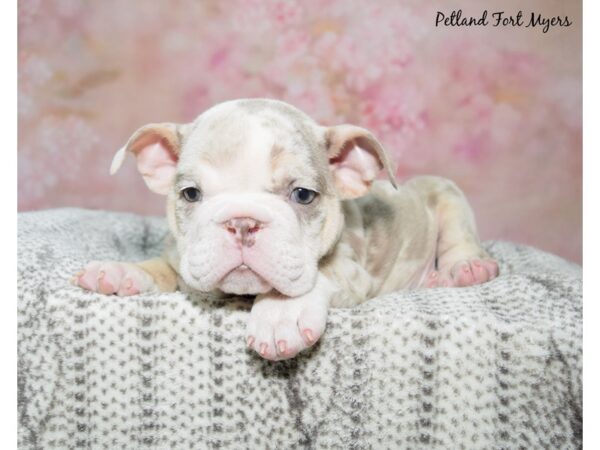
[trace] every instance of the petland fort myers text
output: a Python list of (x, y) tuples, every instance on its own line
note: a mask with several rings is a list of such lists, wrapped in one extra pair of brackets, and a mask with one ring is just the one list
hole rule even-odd
[(570, 27), (572, 23), (568, 16), (559, 16), (547, 17), (535, 12), (525, 15), (521, 9), (517, 13), (511, 14), (501, 11), (497, 11), (490, 13), (486, 9), (479, 16), (463, 16), (463, 12), (460, 10), (454, 10), (449, 14), (439, 11), (437, 12), (435, 20), (435, 27), (444, 26), (461, 27), (465, 26), (520, 27), (539, 29), (544, 33), (555, 27)]

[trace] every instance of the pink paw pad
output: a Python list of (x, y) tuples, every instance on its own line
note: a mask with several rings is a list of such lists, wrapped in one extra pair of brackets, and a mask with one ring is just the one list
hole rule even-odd
[(108, 274), (103, 270), (101, 270), (98, 275), (97, 284), (98, 282), (98, 292), (109, 295), (114, 293), (118, 291), (118, 284), (119, 282), (117, 274), (110, 270), (109, 270)]
[(287, 352), (287, 345), (286, 341), (282, 340), (279, 340), (277, 344), (277, 349), (279, 354), (285, 356)]
[(152, 278), (140, 268), (132, 264), (117, 262), (105, 262), (93, 261), (88, 264), (80, 271), (75, 276), (72, 281), (75, 285), (87, 290), (107, 295), (111, 295), (128, 296), (152, 290), (154, 286)]
[(259, 349), (260, 347), (259, 353), (261, 356), (266, 357), (268, 354), (268, 344), (266, 343), (261, 343)]
[(453, 279), (456, 285), (461, 287), (481, 284), (489, 281), (498, 276), (498, 265), (494, 260), (488, 259), (486, 260), (476, 259), (457, 262), (453, 267), (451, 271)]
[(457, 286), (468, 286), (474, 284), (476, 279), (474, 274), (471, 268), (471, 265), (467, 262), (462, 262), (464, 263), (459, 263), (455, 266), (453, 278)]
[(306, 329), (303, 331), (303, 335), (305, 340), (307, 344), (312, 345), (314, 342), (314, 337), (313, 333), (310, 329)]

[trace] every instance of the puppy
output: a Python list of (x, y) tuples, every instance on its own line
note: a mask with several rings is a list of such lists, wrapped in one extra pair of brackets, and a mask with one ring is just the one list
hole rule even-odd
[[(369, 131), (354, 125), (321, 126), (290, 104), (268, 99), (244, 99), (217, 104), (189, 124), (153, 123), (138, 129), (113, 158), (111, 175), (119, 169), (128, 153), (135, 155), (138, 169), (150, 190), (167, 197), (167, 216), (170, 234), (162, 257), (137, 263), (93, 261), (75, 276), (74, 283), (89, 291), (126, 296), (155, 291), (170, 292), (182, 287), (199, 291), (256, 296), (247, 325), (247, 345), (263, 357), (272, 360), (288, 359), (314, 344), (324, 332), (329, 307), (347, 307), (396, 290), (424, 287), (467, 286), (486, 282), (498, 275), (498, 266), (480, 245), (472, 212), (463, 194), (452, 181), (436, 177), (417, 177), (400, 186), (395, 182), (393, 166), (381, 145)], [(374, 181), (383, 168), (390, 181)]]

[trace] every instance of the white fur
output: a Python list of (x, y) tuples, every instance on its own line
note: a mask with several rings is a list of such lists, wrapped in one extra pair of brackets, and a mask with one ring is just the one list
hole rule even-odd
[[(286, 359), (294, 356), (299, 352), (313, 345), (321, 336), (325, 329), (329, 302), (336, 290), (333, 284), (323, 275), (319, 275), (311, 291), (301, 296), (290, 299), (271, 294), (259, 295), (256, 299), (248, 321), (246, 334), (249, 346), (266, 359), (275, 360)], [(285, 341), (285, 351), (280, 350), (281, 341)], [(306, 330), (310, 330), (311, 340), (307, 339)]]
[(113, 158), (110, 168), (110, 175), (114, 175), (120, 168), (124, 162), (126, 158), (127, 154), (126, 149), (127, 151), (127, 146), (122, 146), (116, 153)]
[[(301, 295), (313, 287), (317, 271), (317, 249), (303, 238), (299, 224), (291, 207), (284, 201), (273, 194), (261, 193), (244, 193), (235, 191), (207, 197), (196, 208), (191, 222), (195, 225), (178, 241), (178, 249), (181, 256), (180, 269), (184, 281), (192, 287), (204, 292), (219, 288), (223, 290), (219, 283), (232, 271), (242, 264), (247, 266), (272, 287), (289, 296)], [(234, 217), (251, 217), (264, 220), (264, 228), (256, 233), (255, 242), (251, 247), (245, 247), (235, 240), (227, 230), (223, 223)], [(228, 292), (239, 294), (256, 294), (256, 291), (239, 289), (231, 290), (235, 285), (235, 280), (230, 278)], [(261, 284), (258, 279), (255, 284), (249, 283), (249, 276), (240, 276), (240, 285), (251, 287)], [(257, 292), (264, 292), (265, 287)]]
[[(181, 276), (188, 285), (201, 291), (220, 289), (226, 292), (238, 294), (254, 294), (267, 291), (274, 288), (288, 296), (302, 295), (313, 287), (317, 271), (318, 249), (312, 241), (306, 240), (298, 220), (286, 198), (264, 191), (271, 183), (271, 153), (274, 143), (274, 136), (258, 120), (248, 115), (236, 116), (234, 105), (225, 103), (209, 111), (190, 136), (182, 150), (179, 162), (179, 172), (192, 174), (190, 184), (198, 179), (203, 195), (202, 201), (193, 206), (192, 224), (178, 240), (178, 247), (181, 258), (180, 267)], [(226, 117), (236, 124), (230, 136), (231, 142), (225, 140), (219, 143), (226, 152), (229, 145), (236, 145), (235, 157), (223, 165), (220, 160), (214, 161), (206, 160), (204, 153), (213, 142), (207, 138), (212, 122), (222, 120)], [(230, 219), (244, 217), (255, 219), (266, 225), (256, 236), (255, 244), (251, 247), (244, 247), (234, 240), (222, 224)], [(248, 266), (255, 274), (235, 269), (242, 264)]]

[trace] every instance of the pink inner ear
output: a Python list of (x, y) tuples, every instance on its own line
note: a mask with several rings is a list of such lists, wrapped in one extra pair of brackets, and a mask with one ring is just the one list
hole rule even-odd
[(161, 141), (142, 147), (137, 153), (137, 166), (145, 181), (150, 190), (156, 193), (164, 195), (168, 193), (175, 174), (177, 161), (176, 157), (166, 145)]
[(372, 182), (376, 177), (381, 168), (377, 157), (365, 150), (353, 144), (349, 149), (345, 147), (340, 155), (330, 160), (330, 167), (333, 172), (337, 188), (342, 196), (346, 198), (355, 198), (366, 194)]

